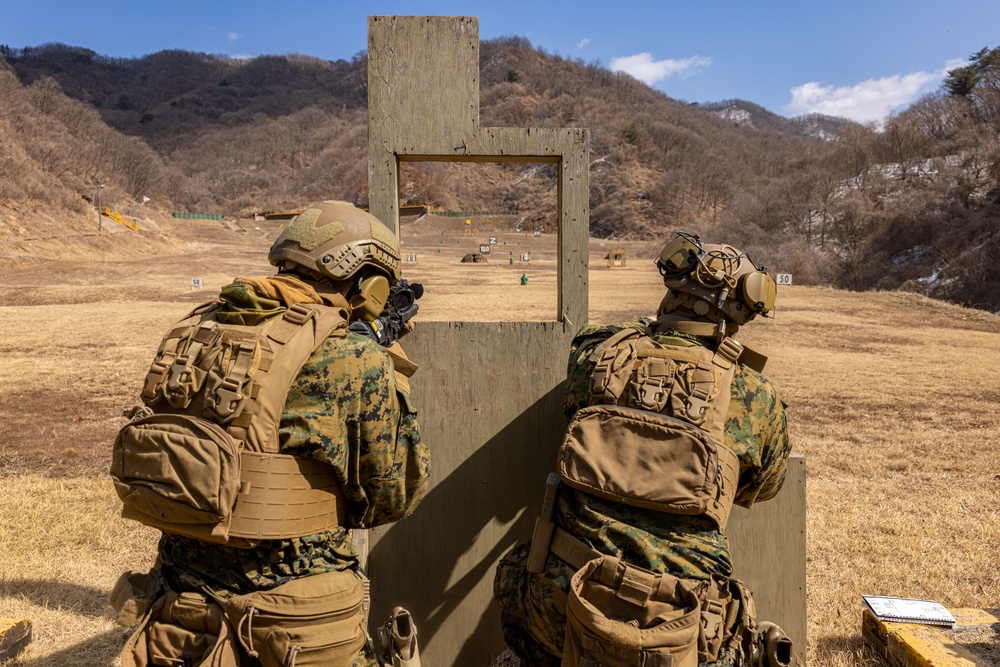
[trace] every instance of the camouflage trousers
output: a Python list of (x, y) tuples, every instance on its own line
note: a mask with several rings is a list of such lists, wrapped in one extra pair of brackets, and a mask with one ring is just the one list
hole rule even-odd
[[(523, 543), (515, 547), (503, 557), (498, 565), (494, 583), (494, 596), (501, 610), (501, 623), (505, 643), (526, 667), (561, 667), (566, 624), (566, 605), (570, 580), (576, 569), (552, 554), (548, 554), (543, 571), (537, 574), (527, 573), (526, 565), (531, 543)], [(699, 667), (741, 667), (744, 663), (738, 649), (723, 649), (714, 663), (699, 663)]]

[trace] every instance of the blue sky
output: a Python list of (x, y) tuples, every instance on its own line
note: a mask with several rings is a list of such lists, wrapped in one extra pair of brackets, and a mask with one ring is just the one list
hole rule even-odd
[(673, 98), (690, 102), (708, 102), (734, 98), (748, 100), (785, 116), (816, 112), (874, 122), (939, 87), (944, 73), (981, 48), (1000, 46), (1000, 0), (794, 0), (663, 0), (652, 2), (502, 0), (486, 4), (445, 0), (382, 1), (290, 0), (171, 0), (0, 0), (0, 43), (17, 48), (55, 42), (85, 47), (106, 56), (134, 57), (170, 48), (236, 56), (299, 53), (332, 60), (347, 59), (367, 47), (367, 15), (478, 15), (481, 39), (518, 35), (549, 52), (626, 71)]

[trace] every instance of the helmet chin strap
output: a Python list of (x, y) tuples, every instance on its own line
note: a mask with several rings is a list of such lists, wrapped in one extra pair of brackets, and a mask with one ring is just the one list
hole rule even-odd
[[(682, 295), (683, 299), (674, 299), (669, 301), (665, 298), (660, 307), (657, 319), (649, 325), (651, 330), (657, 333), (669, 329), (683, 333), (703, 337), (713, 338), (719, 343), (726, 338), (735, 335), (739, 329), (739, 325), (720, 317), (710, 317), (706, 314), (700, 314), (688, 307), (691, 301), (702, 301), (688, 295)], [(721, 312), (715, 309), (715, 314), (721, 316)]]

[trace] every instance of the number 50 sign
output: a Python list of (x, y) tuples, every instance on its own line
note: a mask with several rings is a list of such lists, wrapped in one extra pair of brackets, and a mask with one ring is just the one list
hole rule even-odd
[(779, 273), (775, 275), (776, 285), (793, 285), (792, 274), (788, 273)]

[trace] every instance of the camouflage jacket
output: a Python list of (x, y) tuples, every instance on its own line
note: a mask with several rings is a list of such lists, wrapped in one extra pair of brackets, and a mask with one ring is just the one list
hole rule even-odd
[[(347, 529), (371, 527), (399, 520), (411, 513), (425, 493), (430, 467), (428, 450), (421, 440), (417, 418), (404, 383), (397, 380), (387, 351), (367, 337), (352, 332), (328, 338), (303, 365), (288, 394), (280, 424), (281, 453), (313, 457), (333, 466), (349, 506), (344, 526), (294, 539), (265, 541), (251, 549), (237, 549), (164, 533), (159, 545), (159, 556), (169, 583), (181, 587), (176, 575), (186, 571), (213, 586), (239, 593), (271, 588), (296, 577), (358, 567), (358, 554)], [(223, 294), (245, 311), (263, 307), (283, 311), (284, 307), (228, 285)]]
[[(569, 532), (587, 541), (601, 552), (613, 555), (656, 572), (666, 571), (683, 578), (706, 579), (713, 575), (732, 576), (732, 563), (727, 539), (708, 519), (668, 514), (613, 503), (562, 485), (557, 497), (556, 523)], [(773, 497), (783, 485), (790, 448), (784, 410), (773, 386), (759, 373), (740, 365), (731, 386), (731, 399), (725, 427), (725, 444), (738, 455), (741, 471), (735, 503), (745, 507)], [(595, 365), (589, 358), (596, 347), (623, 328), (634, 326), (645, 327), (650, 321), (642, 319), (617, 325), (584, 327), (574, 338), (570, 353), (564, 409), (568, 420), (579, 409), (588, 405), (590, 378)], [(704, 345), (697, 337), (674, 332), (654, 337), (658, 342), (685, 346)]]

